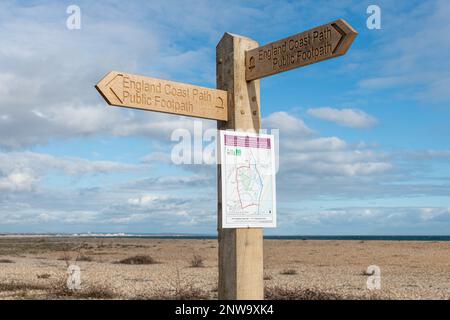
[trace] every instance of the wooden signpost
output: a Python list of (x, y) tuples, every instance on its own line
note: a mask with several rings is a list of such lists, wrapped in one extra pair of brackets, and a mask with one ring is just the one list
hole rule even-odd
[(96, 86), (99, 92), (110, 105), (176, 114), (181, 115), (225, 121), (227, 120), (227, 92), (222, 90), (212, 89), (181, 83), (141, 76), (117, 72), (114, 71), (107, 74)]
[[(97, 90), (110, 105), (176, 114), (218, 120), (218, 129), (222, 130), (249, 131), (258, 133), (261, 127), (260, 96), (260, 78), (336, 57), (345, 54), (358, 34), (345, 20), (340, 19), (336, 21), (260, 47), (257, 42), (251, 39), (227, 33), (221, 39), (216, 49), (217, 90), (164, 80), (110, 71), (96, 86)], [(255, 300), (264, 298), (263, 263), (263, 228), (222, 228), (222, 199), (221, 168), (218, 164), (218, 229), (219, 251), (219, 299), (244, 299)]]
[(246, 54), (246, 80), (250, 81), (311, 64), (340, 56), (345, 54), (356, 37), (357, 33), (348, 23), (341, 19), (312, 29), (249, 51)]
[[(218, 227), (219, 249), (219, 284), (218, 289), (219, 299), (232, 300), (242, 300), (249, 299), (260, 300), (264, 298), (263, 267), (263, 228), (238, 228), (234, 229), (222, 228), (222, 199), (221, 168), (218, 164)], [(226, 33), (217, 46), (216, 51), (217, 88), (228, 91), (229, 97), (228, 104), (228, 122), (218, 122), (218, 129), (222, 130), (226, 129), (259, 132), (261, 125), (260, 100), (260, 81), (256, 80), (248, 82), (245, 79), (245, 52), (258, 46), (256, 41), (246, 38)]]

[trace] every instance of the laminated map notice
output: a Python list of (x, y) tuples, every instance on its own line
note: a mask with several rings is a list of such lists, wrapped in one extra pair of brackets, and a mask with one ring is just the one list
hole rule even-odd
[(222, 194), (222, 228), (276, 228), (276, 204), (274, 139), (272, 135), (227, 131), (220, 131), (220, 150)]

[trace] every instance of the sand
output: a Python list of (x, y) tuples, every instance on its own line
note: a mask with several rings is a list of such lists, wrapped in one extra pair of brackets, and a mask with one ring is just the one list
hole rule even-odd
[[(187, 240), (116, 238), (12, 238), (1, 237), (0, 242), (0, 299), (160, 299), (190, 298), (217, 299), (217, 240)], [(282, 240), (265, 240), (264, 246), (265, 280), (266, 293), (269, 298), (318, 299), (450, 299), (450, 242), (354, 241)], [(68, 264), (77, 264), (81, 270), (81, 291), (72, 291), (65, 288)], [(369, 290), (366, 284), (369, 275), (364, 273), (369, 265), (377, 265), (381, 271), (381, 289)], [(116, 262), (136, 255), (148, 255), (158, 263), (140, 265), (129, 265)], [(192, 267), (193, 256), (201, 257), (203, 267)]]

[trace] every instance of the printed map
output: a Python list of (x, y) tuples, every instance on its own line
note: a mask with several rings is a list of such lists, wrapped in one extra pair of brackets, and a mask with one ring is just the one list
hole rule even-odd
[(275, 172), (273, 140), (273, 135), (260, 135), (234, 132), (222, 131), (221, 135), (222, 201), (222, 227), (276, 227), (275, 191)]

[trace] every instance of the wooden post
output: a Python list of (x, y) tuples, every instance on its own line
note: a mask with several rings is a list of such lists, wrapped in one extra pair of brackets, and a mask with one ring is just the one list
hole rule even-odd
[[(259, 228), (237, 229), (222, 229), (221, 178), (221, 169), (219, 163), (218, 168), (218, 229), (219, 251), (219, 284), (218, 289), (219, 299), (230, 300), (242, 300), (247, 299), (251, 300), (264, 299), (263, 266), (263, 230)], [(228, 91), (228, 122), (218, 122), (218, 129), (228, 129), (258, 132), (261, 126), (260, 103), (260, 80), (246, 81), (245, 66), (245, 51), (259, 46), (256, 41), (243, 37), (227, 33), (226, 32), (217, 46), (216, 51), (217, 75), (217, 88)]]

